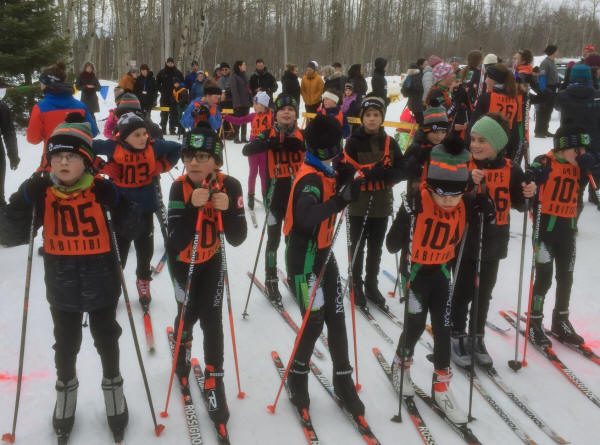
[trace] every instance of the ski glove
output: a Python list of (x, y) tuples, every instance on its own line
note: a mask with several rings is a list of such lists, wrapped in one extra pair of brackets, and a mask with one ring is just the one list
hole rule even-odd
[(361, 170), (365, 179), (369, 181), (380, 181), (386, 179), (386, 168), (382, 162), (377, 162), (373, 167), (369, 168), (365, 168)]
[(20, 158), (18, 156), (16, 157), (11, 157), (10, 160), (10, 166), (11, 170), (15, 170), (17, 169), (20, 162)]
[(496, 224), (496, 211), (494, 203), (492, 199), (486, 194), (476, 194), (472, 202), (473, 217), (479, 213), (483, 213), (483, 217), (486, 224)]
[(118, 193), (115, 185), (111, 182), (107, 180), (101, 179), (96, 179), (92, 187), (92, 191), (96, 197), (96, 201), (103, 206), (112, 207), (116, 206), (118, 199)]
[(576, 157), (576, 162), (577, 160), (578, 165), (584, 172), (588, 172), (597, 177), (600, 173), (600, 164), (594, 155), (586, 152)]
[(345, 184), (353, 180), (356, 172), (355, 168), (351, 164), (344, 162), (340, 162), (337, 167), (337, 183), (341, 185), (341, 184)]
[(341, 185), (336, 195), (344, 201), (344, 203), (349, 204), (349, 203), (357, 200), (360, 194), (360, 188), (364, 180), (359, 179), (355, 179), (345, 184)]
[(29, 201), (34, 202), (38, 201), (44, 194), (46, 190), (51, 184), (47, 176), (42, 172), (34, 173), (27, 182), (25, 189), (26, 197)]

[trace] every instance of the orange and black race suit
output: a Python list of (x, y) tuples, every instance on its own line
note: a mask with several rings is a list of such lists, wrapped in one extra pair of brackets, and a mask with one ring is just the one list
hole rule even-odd
[(253, 140), (260, 134), (268, 130), (270, 130), (273, 124), (273, 114), (271, 110), (268, 110), (262, 113), (255, 113), (251, 123), (251, 132), (250, 139)]

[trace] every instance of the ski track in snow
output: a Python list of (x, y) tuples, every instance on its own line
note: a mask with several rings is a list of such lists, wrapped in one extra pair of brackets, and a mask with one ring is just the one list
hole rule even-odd
[[(291, 405), (283, 392), (275, 415), (268, 414), (266, 406), (273, 401), (279, 381), (269, 353), (275, 348), (287, 363), (294, 339), (292, 332), (255, 288), (250, 299), (249, 320), (241, 320), (241, 314), (249, 283), (246, 273), (252, 266), (261, 230), (252, 228), (248, 214), (248, 238), (238, 249), (227, 245), (227, 252), (242, 385), (247, 398), (238, 401), (227, 315), (224, 307), (225, 351), (225, 382), (231, 416), (229, 427), (232, 444), (276, 444), (284, 438), (288, 445), (304, 444), (305, 440)], [(487, 344), (500, 374), (549, 425), (574, 444), (593, 444), (598, 442), (600, 412), (533, 348), (528, 349), (529, 366), (515, 374), (505, 365), (514, 355), (514, 335), (502, 336), (487, 330)], [(42, 258), (34, 254), (22, 396), (16, 435), (18, 444), (54, 443), (51, 416), (55, 400), (52, 325), (44, 290)], [(4, 401), (0, 406), (1, 432), (10, 431), (14, 406), (27, 246), (0, 249), (0, 294), (2, 298), (0, 317), (0, 396)], [(381, 443), (421, 444), (421, 440), (408, 418), (401, 424), (389, 422), (397, 407), (397, 399), (370, 350), (377, 345), (390, 361), (396, 347), (385, 343), (363, 318), (357, 316), (360, 394), (366, 406), (366, 416)], [(123, 328), (121, 340), (121, 367), (130, 413), (130, 421), (125, 438), (127, 444), (189, 444), (178, 388), (174, 388), (168, 419), (157, 418), (167, 426), (160, 438), (155, 438), (124, 304), (121, 298), (117, 319)], [(579, 224), (578, 249), (571, 304), (571, 321), (592, 346), (600, 347), (600, 303), (594, 283), (600, 282), (600, 270), (595, 262), (600, 239), (597, 229), (600, 213), (587, 202)], [(102, 369), (89, 332), (85, 329), (77, 366), (80, 383), (77, 413), (70, 444), (94, 445), (111, 443), (100, 386)], [(170, 368), (170, 358), (165, 329), (174, 320), (176, 308), (171, 284), (166, 269), (151, 282), (153, 298), (151, 309), (156, 345), (155, 355), (143, 354), (157, 415), (163, 409)], [(311, 413), (315, 428), (322, 443), (362, 444), (363, 440), (314, 378), (310, 376)], [(515, 309), (519, 263), (520, 237), (510, 238), (509, 258), (502, 261), (490, 311), (490, 320), (502, 326), (504, 322), (497, 314), (498, 309)], [(519, 440), (475, 391), (473, 432), (486, 444), (517, 444)], [(6, 190), (9, 196), (39, 163), (41, 145), (31, 146), (21, 133), (18, 138), (21, 164), (16, 172), (8, 170)], [(600, 373), (596, 365), (555, 342), (557, 355), (595, 392), (600, 395)], [(540, 445), (553, 443), (482, 375), (482, 382), (507, 412), (515, 418)], [(452, 445), (462, 443), (459, 437), (421, 402), (416, 402), (437, 443)], [(138, 304), (135, 286), (135, 254), (131, 252), (125, 273), (141, 348), (145, 350), (141, 310)], [(226, 141), (230, 173), (247, 186), (247, 161), (241, 154), (242, 145)], [(427, 350), (417, 345), (412, 378), (429, 392), (432, 367), (425, 357)], [(204, 443), (215, 444), (216, 438), (197, 390), (193, 387)], [(457, 371), (452, 386), (465, 409), (468, 402), (468, 381)], [(341, 233), (334, 248), (343, 275), (347, 266), (345, 233)], [(400, 329), (375, 310), (374, 316), (390, 336), (397, 340)], [(532, 138), (532, 155), (550, 150), (552, 140)], [(290, 295), (281, 287), (286, 307), (300, 325), (300, 315)], [(202, 362), (202, 330), (196, 325), (193, 353)], [(107, 101), (100, 100), (101, 112), (96, 115), (101, 126), (109, 108), (114, 105), (111, 90)], [(397, 121), (404, 105), (403, 101), (390, 104), (386, 118)], [(554, 300), (554, 284), (547, 296), (545, 324), (549, 326)], [(161, 233), (155, 221), (155, 263), (163, 252)], [(381, 268), (394, 271), (394, 256), (384, 252)], [(513, 210), (512, 231), (520, 231), (522, 215)], [(330, 378), (331, 366), (329, 355), (317, 364)], [(162, 187), (166, 200), (171, 182), (170, 175), (162, 175)], [(380, 285), (384, 294), (394, 287), (381, 274)], [(405, 183), (394, 188), (396, 210)], [(403, 310), (396, 301), (388, 301), (392, 309), (399, 317)], [(523, 308), (527, 300), (528, 272), (526, 268)], [(279, 265), (284, 266), (284, 245), (279, 248)], [(558, 115), (555, 111), (551, 125), (552, 132), (558, 125)], [(524, 267), (529, 267), (532, 250), (528, 247)], [(264, 218), (264, 210), (257, 204), (258, 219)], [(264, 274), (263, 258), (261, 254), (259, 277)], [(351, 335), (351, 320), (347, 312), (347, 331)], [(42, 240), (39, 233), (35, 243), (36, 251)], [(154, 121), (159, 122), (158, 112), (153, 112)]]

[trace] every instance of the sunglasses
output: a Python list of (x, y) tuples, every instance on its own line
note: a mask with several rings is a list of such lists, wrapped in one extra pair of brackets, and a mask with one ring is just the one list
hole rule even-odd
[(203, 163), (209, 161), (212, 157), (210, 153), (198, 151), (196, 152), (184, 152), (182, 155), (184, 162), (191, 162), (194, 158), (198, 163)]

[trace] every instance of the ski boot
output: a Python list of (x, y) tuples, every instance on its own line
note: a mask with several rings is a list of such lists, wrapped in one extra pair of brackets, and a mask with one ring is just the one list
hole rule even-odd
[(477, 334), (476, 336), (473, 353), (476, 361), (481, 367), (486, 368), (491, 368), (493, 365), (493, 361), (487, 350), (486, 346), (484, 342), (484, 334)]
[(185, 330), (182, 334), (181, 346), (179, 352), (175, 369), (175, 372), (180, 382), (184, 387), (188, 386), (188, 380), (191, 368), (191, 357), (192, 341), (188, 339)]
[(278, 285), (279, 281), (277, 276), (268, 275), (265, 281), (265, 285), (268, 297), (271, 302), (278, 307), (283, 307), (282, 296), (279, 290)]
[(576, 333), (568, 318), (569, 312), (567, 311), (560, 312), (554, 311), (553, 315), (551, 332), (562, 342), (575, 346), (580, 346), (584, 343), (584, 339)]
[(151, 299), (150, 284), (150, 280), (142, 279), (137, 277), (136, 285), (138, 292), (139, 297), (139, 301), (143, 309), (147, 311), (149, 307)]
[[(410, 374), (410, 368), (413, 362), (413, 357), (405, 357), (403, 365), (402, 363), (402, 358), (397, 355), (395, 355), (391, 368), (393, 385), (397, 392), (400, 393), (400, 388), (402, 385), (402, 393), (403, 397), (413, 397), (415, 393)], [(402, 366), (404, 366), (403, 380), (402, 377)], [(401, 386), (402, 379), (403, 381)]]
[(124, 432), (129, 420), (127, 404), (123, 391), (123, 378), (119, 375), (113, 378), (108, 378), (104, 377), (102, 380), (102, 388), (104, 396), (106, 410), (108, 423), (113, 435), (115, 443), (123, 441)]
[(363, 403), (358, 396), (355, 385), (352, 379), (352, 368), (348, 367), (347, 369), (343, 370), (334, 371), (333, 381), (334, 393), (340, 400), (345, 410), (346, 410), (356, 419), (364, 416), (365, 408)]
[(532, 313), (530, 317), (529, 335), (529, 339), (534, 345), (544, 349), (547, 347), (552, 347), (552, 342), (546, 335), (542, 324), (543, 314)]
[(364, 293), (362, 280), (353, 280), (354, 298), (355, 306), (365, 308), (367, 308), (366, 304), (366, 300), (365, 293)]
[(452, 332), (451, 337), (451, 359), (453, 363), (462, 368), (469, 368), (471, 365), (470, 340), (468, 336), (463, 332)]
[(307, 365), (294, 360), (292, 367), (290, 369), (287, 380), (287, 384), (290, 392), (290, 399), (299, 411), (309, 408), (310, 400), (308, 390), (308, 376), (309, 370)]
[(434, 371), (432, 379), (432, 397), (441, 410), (444, 412), (450, 421), (457, 425), (466, 424), (468, 420), (465, 412), (459, 407), (453, 394), (450, 388), (450, 382), (453, 375), (449, 367), (444, 369), (439, 369)]
[(248, 208), (253, 211), (255, 206), (255, 201), (254, 197), (255, 197), (254, 193), (248, 193), (247, 200)]
[(387, 306), (386, 301), (384, 297), (381, 293), (378, 288), (378, 281), (367, 280), (365, 283), (365, 294), (366, 298), (386, 312), (389, 311), (389, 307)]
[(229, 418), (229, 413), (223, 381), (223, 369), (217, 369), (212, 365), (206, 364), (205, 370), (204, 393), (204, 398), (206, 396), (209, 415), (214, 424), (218, 426), (226, 424)]
[(59, 443), (67, 443), (70, 434), (74, 424), (74, 419), (77, 401), (77, 394), (79, 383), (77, 377), (74, 378), (65, 383), (60, 380), (57, 380), (55, 388), (57, 392), (57, 398), (53, 414), (53, 427), (58, 439)]

